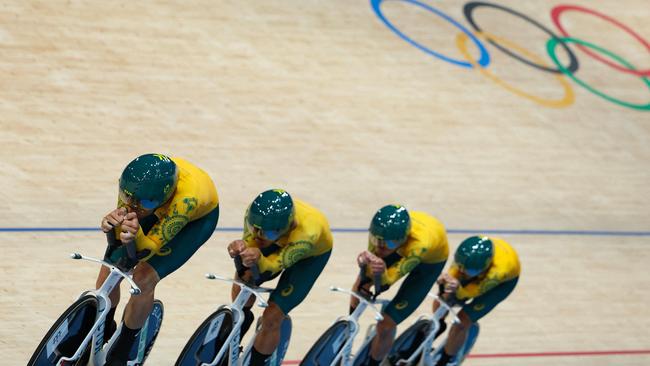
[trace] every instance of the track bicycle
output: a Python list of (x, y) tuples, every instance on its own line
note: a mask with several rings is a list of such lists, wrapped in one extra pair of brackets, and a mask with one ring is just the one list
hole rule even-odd
[[(369, 355), (371, 343), (376, 333), (374, 324), (369, 327), (363, 342), (357, 353), (352, 353), (353, 342), (360, 329), (359, 322), (360, 317), (366, 309), (371, 309), (375, 314), (375, 320), (379, 321), (383, 320), (381, 309), (376, 307), (388, 304), (389, 300), (376, 299), (381, 292), (381, 274), (376, 274), (373, 279), (374, 283), (374, 293), (363, 294), (359, 292), (348, 290), (334, 286), (330, 287), (331, 291), (350, 295), (358, 299), (359, 303), (355, 310), (349, 315), (337, 318), (333, 324), (323, 333), (306, 354), (300, 364), (302, 366), (350, 366), (363, 364)], [(365, 266), (359, 271), (362, 279), (365, 275)]]
[[(261, 295), (271, 293), (274, 289), (257, 286), (240, 280), (223, 277), (208, 272), (205, 277), (210, 280), (219, 280), (240, 286), (240, 292), (230, 305), (222, 305), (202, 322), (188, 341), (178, 358), (175, 365), (180, 366), (236, 366), (249, 364), (253, 346), (262, 318), (258, 319), (258, 326), (255, 334), (243, 351), (240, 345), (241, 339), (241, 328), (244, 321), (243, 309), (251, 296), (255, 296), (260, 307), (264, 308), (268, 306), (268, 302)], [(292, 329), (291, 317), (286, 316), (281, 326), (280, 343), (274, 352), (266, 362), (266, 366), (280, 366), (288, 348)], [(243, 273), (244, 268), (240, 257), (235, 257), (235, 264), (238, 273)], [(253, 266), (251, 270), (254, 284), (259, 278), (259, 272), (257, 266)]]
[[(126, 279), (131, 287), (129, 291), (131, 295), (135, 296), (139, 295), (141, 291), (132, 279), (132, 268), (119, 268), (114, 264), (74, 252), (70, 257), (76, 260), (86, 260), (98, 263), (109, 268), (110, 272), (100, 289), (84, 291), (74, 303), (68, 307), (49, 330), (36, 349), (28, 363), (29, 366), (44, 366), (55, 365), (59, 366), (78, 365), (84, 365), (101, 366), (105, 364), (107, 355), (112, 346), (119, 336), (121, 329), (120, 325), (109, 339), (105, 340), (106, 317), (111, 307), (109, 295), (122, 279)], [(158, 334), (162, 323), (164, 310), (162, 302), (158, 300), (154, 300), (153, 308), (129, 353), (129, 360), (127, 366), (143, 365), (153, 345)], [(127, 244), (127, 253), (135, 258), (135, 244), (131, 243)], [(115, 242), (114, 232), (106, 234), (110, 245)]]
[[(453, 316), (452, 324), (460, 323), (457, 313), (453, 308), (452, 304), (448, 303), (442, 299), (441, 295), (436, 296), (430, 292), (428, 296), (433, 298), (440, 305), (436, 311), (432, 314), (422, 315), (396, 339), (387, 358), (388, 364), (399, 366), (429, 366), (434, 364), (443, 350), (446, 343), (446, 338), (436, 347), (432, 344), (438, 336), (442, 334), (446, 326), (440, 329), (448, 313)], [(467, 338), (465, 342), (456, 355), (449, 360), (446, 366), (460, 366), (471, 350), (478, 336), (479, 330), (479, 325), (475, 322), (469, 330)], [(439, 293), (443, 293), (442, 287)]]

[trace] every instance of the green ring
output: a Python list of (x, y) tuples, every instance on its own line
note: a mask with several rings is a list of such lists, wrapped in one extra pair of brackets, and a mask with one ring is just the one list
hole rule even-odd
[[(551, 38), (547, 43), (547, 51), (552, 60), (564, 74), (568, 76), (577, 83), (592, 93), (618, 105), (634, 109), (643, 110), (650, 110), (650, 103), (640, 105), (630, 103), (614, 98), (599, 91), (579, 79), (570, 71), (560, 63), (555, 52), (556, 45), (560, 42), (575, 43), (585, 46), (601, 53), (617, 61), (627, 67), (633, 70), (637, 70), (630, 63), (619, 56), (609, 51), (595, 45), (579, 39), (569, 37), (559, 38), (561, 39)], [(650, 80), (646, 77), (642, 77), (642, 79), (650, 90)]]

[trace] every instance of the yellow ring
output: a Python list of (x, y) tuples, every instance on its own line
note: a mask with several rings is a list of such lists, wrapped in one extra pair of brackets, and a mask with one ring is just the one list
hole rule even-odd
[[(467, 47), (467, 42), (468, 36), (463, 33), (459, 33), (456, 38), (456, 43), (459, 50), (468, 61), (486, 77), (513, 93), (547, 107), (560, 108), (573, 104), (575, 97), (573, 89), (564, 75), (554, 75), (564, 89), (564, 96), (561, 100), (546, 99), (530, 94), (516, 88), (500, 79), (483, 67), (476, 63), (469, 53)], [(478, 32), (475, 34), (485, 40), (493, 40), (498, 43), (518, 52), (537, 63), (544, 66), (549, 66), (542, 58), (519, 46), (512, 42), (485, 32)]]
[(281, 295), (284, 297), (288, 296), (294, 291), (294, 287), (291, 283), (289, 286), (285, 288), (281, 291)]

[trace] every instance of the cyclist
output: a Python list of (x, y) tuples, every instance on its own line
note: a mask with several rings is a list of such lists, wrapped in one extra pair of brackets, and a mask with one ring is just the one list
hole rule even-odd
[[(243, 240), (236, 240), (227, 245), (230, 257), (240, 256), (245, 267), (250, 268), (256, 263), (260, 274), (257, 285), (281, 275), (276, 288), (270, 295), (269, 305), (263, 312), (261, 329), (256, 337), (252, 352), (250, 364), (254, 366), (263, 365), (267, 359), (275, 350), (280, 340), (280, 327), (284, 319), (292, 309), (302, 302), (327, 263), (331, 253), (333, 240), (327, 219), (320, 211), (300, 200), (292, 198), (286, 191), (279, 189), (271, 189), (259, 194), (249, 206), (245, 214)], [(251, 298), (244, 309), (245, 321), (242, 327), (242, 336), (253, 322), (252, 306), (255, 299)], [(252, 271), (247, 270), (235, 276), (250, 281)], [(240, 287), (232, 286), (232, 298), (236, 298)]]
[[(366, 364), (370, 366), (379, 365), (389, 352), (394, 341), (397, 325), (407, 318), (423, 301), (443, 269), (449, 253), (446, 231), (443, 225), (435, 218), (423, 212), (409, 212), (403, 205), (386, 205), (376, 212), (370, 224), (368, 250), (361, 252), (357, 258), (358, 264), (366, 267), (365, 276), (358, 276), (352, 290), (368, 294), (374, 274), (381, 274), (382, 291), (387, 289), (401, 278), (407, 275), (394, 298), (382, 311), (384, 319), (376, 325), (377, 334), (371, 345), (370, 355)], [(358, 299), (351, 297), (350, 312), (354, 311), (358, 303)]]
[[(125, 308), (121, 333), (108, 354), (106, 365), (125, 365), (132, 345), (152, 308), (155, 288), (159, 281), (183, 265), (213, 233), (219, 217), (218, 195), (214, 184), (206, 172), (183, 159), (159, 154), (146, 154), (136, 158), (127, 165), (120, 176), (117, 208), (109, 213), (102, 219), (101, 228), (111, 239), (104, 258), (125, 270), (133, 269), (133, 279), (142, 291), (140, 295), (131, 297)], [(116, 331), (115, 310), (120, 298), (119, 285), (110, 294), (111, 308), (107, 318), (106, 340)], [(109, 270), (102, 266), (95, 285), (99, 288), (109, 274)]]
[[(436, 366), (455, 365), (453, 358), (464, 343), (471, 325), (486, 315), (499, 303), (509, 296), (516, 286), (520, 273), (520, 265), (517, 254), (508, 243), (501, 239), (482, 236), (472, 236), (461, 242), (454, 255), (454, 261), (448, 272), (440, 276), (437, 282), (444, 286), (445, 297), (449, 298), (454, 302), (459, 302), (464, 304), (458, 316), (462, 323), (452, 325), (450, 330), (445, 347), (439, 358), (436, 362)], [(438, 308), (438, 303), (434, 301), (433, 312)]]

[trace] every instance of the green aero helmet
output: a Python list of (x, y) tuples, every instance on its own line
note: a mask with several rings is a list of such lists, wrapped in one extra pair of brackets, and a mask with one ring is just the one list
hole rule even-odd
[(257, 231), (259, 236), (274, 242), (289, 229), (293, 220), (295, 213), (294, 203), (289, 193), (281, 189), (272, 189), (263, 192), (257, 196), (251, 204), (246, 214), (246, 223), (252, 231)]
[(488, 237), (482, 236), (473, 236), (466, 239), (460, 244), (455, 253), (454, 260), (460, 270), (469, 276), (474, 277), (485, 271), (490, 266), (492, 262), (494, 250), (492, 241)]
[(378, 210), (373, 217), (370, 226), (369, 230), (372, 235), (384, 241), (388, 249), (395, 249), (404, 244), (408, 236), (411, 225), (410, 215), (404, 206), (398, 205), (386, 205)]
[(147, 210), (152, 210), (160, 206), (170, 199), (176, 188), (178, 177), (178, 169), (176, 165), (169, 157), (159, 154), (146, 154), (138, 157), (132, 161), (127, 165), (122, 173), (119, 181), (120, 199), (127, 204), (137, 206)]

